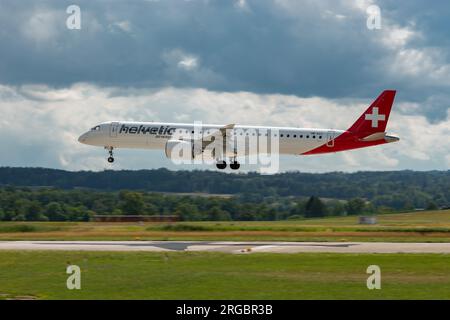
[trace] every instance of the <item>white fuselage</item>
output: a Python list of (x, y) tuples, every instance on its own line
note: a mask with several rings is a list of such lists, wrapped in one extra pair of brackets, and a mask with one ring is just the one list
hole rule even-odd
[[(79, 141), (85, 144), (104, 147), (121, 148), (160, 149), (164, 150), (166, 144), (169, 140), (176, 139), (186, 140), (202, 138), (220, 130), (224, 125), (202, 125), (200, 129), (192, 124), (178, 123), (146, 122), (113, 122), (103, 123), (93, 128), (89, 131), (80, 136)], [(334, 139), (345, 132), (341, 130), (321, 129), (278, 127), (269, 127), (245, 126), (235, 125), (229, 132), (229, 140), (243, 140), (258, 137), (258, 139), (264, 138), (268, 135), (278, 140), (280, 154), (298, 155), (309, 151), (324, 145), (328, 145), (332, 146)], [(249, 151), (242, 151), (238, 150), (237, 156), (249, 155)]]

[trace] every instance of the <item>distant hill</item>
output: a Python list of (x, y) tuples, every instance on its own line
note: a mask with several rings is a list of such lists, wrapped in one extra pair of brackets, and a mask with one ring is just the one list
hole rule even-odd
[(72, 172), (60, 170), (40, 168), (22, 168), (0, 167), (0, 185), (7, 186), (49, 186), (62, 189), (85, 188), (91, 188), (104, 191), (129, 190), (137, 190), (161, 192), (172, 192), (189, 193), (196, 192), (220, 194), (257, 194), (261, 196), (314, 196), (341, 199), (349, 199), (359, 197), (368, 199), (377, 205), (385, 205), (393, 208), (418, 207), (425, 207), (431, 202), (439, 206), (448, 206), (450, 202), (450, 171), (429, 171), (425, 172), (409, 171), (367, 172), (346, 173), (338, 172), (317, 174), (311, 173), (291, 172), (272, 175), (261, 175), (256, 173), (240, 174), (229, 174), (212, 171), (170, 171), (166, 169), (132, 171), (128, 170), (94, 172), (86, 171)]

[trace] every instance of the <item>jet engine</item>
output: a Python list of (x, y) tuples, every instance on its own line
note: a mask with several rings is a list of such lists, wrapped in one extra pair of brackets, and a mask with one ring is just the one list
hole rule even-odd
[(201, 147), (194, 144), (189, 141), (179, 140), (170, 140), (166, 142), (165, 149), (165, 153), (166, 157), (172, 160), (176, 160), (180, 161), (187, 160), (193, 160), (196, 155), (201, 154)]

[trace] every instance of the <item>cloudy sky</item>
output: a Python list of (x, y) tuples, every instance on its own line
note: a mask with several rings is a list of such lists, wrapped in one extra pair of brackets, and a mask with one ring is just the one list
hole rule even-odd
[[(37, 166), (77, 170), (82, 169), (101, 170), (109, 167), (104, 150), (78, 144), (77, 137), (98, 122), (116, 120), (223, 123), (335, 128), (347, 129), (383, 89), (398, 89), (396, 101), (387, 130), (402, 137), (400, 143), (330, 155), (302, 157), (283, 157), (280, 169), (320, 172), (328, 171), (387, 170), (411, 169), (418, 170), (449, 170), (450, 163), (450, 1), (435, 0), (431, 6), (427, 1), (314, 0), (221, 0), (49, 1), (1, 0), (0, 8), (0, 166)], [(162, 152), (118, 150), (113, 168), (178, 168), (165, 159)], [(81, 8), (81, 30), (67, 29), (66, 22), (69, 16), (65, 9), (73, 3)], [(376, 5), (381, 9), (381, 29), (368, 29), (368, 7)]]

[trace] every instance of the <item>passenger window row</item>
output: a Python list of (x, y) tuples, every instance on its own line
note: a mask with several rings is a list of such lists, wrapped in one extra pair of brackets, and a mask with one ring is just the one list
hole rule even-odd
[[(297, 138), (297, 137), (301, 139), (305, 137), (307, 139), (311, 138), (310, 137), (310, 135), (306, 135), (300, 134), (301, 135), (293, 134), (291, 137), (291, 134), (280, 134), (280, 137), (284, 137), (286, 136), (288, 138), (292, 137), (293, 138)], [(312, 139), (316, 139), (316, 137), (320, 140), (322, 139), (322, 135), (316, 136), (317, 135), (312, 135), (311, 137)], [(205, 131), (205, 134), (209, 134), (213, 132), (208, 130), (209, 131)], [(179, 133), (183, 133), (184, 130), (178, 130)], [(236, 135), (236, 132), (234, 131), (233, 130), (232, 135)], [(243, 132), (240, 132), (240, 136), (244, 136)], [(186, 135), (188, 132), (189, 134), (189, 130), (185, 130)], [(262, 136), (262, 133), (258, 133), (258, 136)], [(252, 135), (253, 136), (257, 135), (253, 132)], [(192, 130), (191, 133), (194, 134), (194, 130)], [(249, 133), (246, 133), (246, 136), (249, 136)], [(277, 134), (274, 134), (274, 137), (277, 137)], [(204, 132), (200, 131), (199, 134), (201, 134)], [(265, 136), (268, 136), (267, 132), (266, 134), (265, 132)]]

